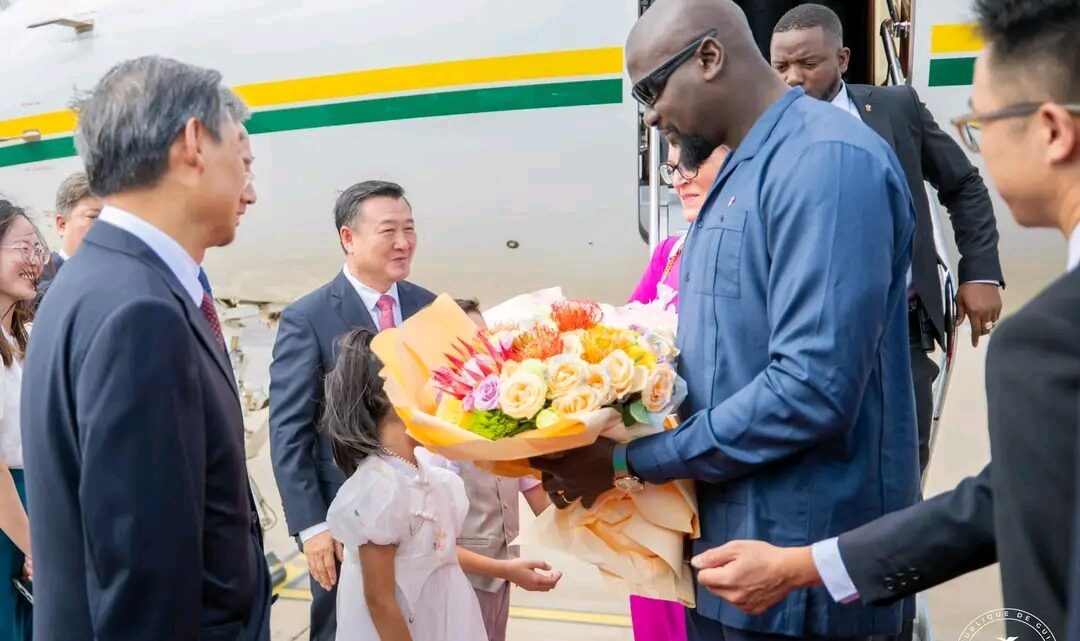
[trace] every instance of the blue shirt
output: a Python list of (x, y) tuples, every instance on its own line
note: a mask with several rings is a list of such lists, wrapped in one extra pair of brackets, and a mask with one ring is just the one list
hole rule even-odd
[[(686, 478), (696, 479), (703, 537), (694, 543), (696, 553), (734, 539), (757, 539), (783, 546), (808, 545), (913, 503), (918, 489), (917, 439), (909, 356), (905, 279), (910, 262), (915, 213), (905, 177), (891, 148), (869, 128), (829, 104), (808, 97), (796, 87), (788, 91), (763, 114), (724, 165), (687, 237), (681, 269), (678, 341), (680, 374), (688, 381), (680, 428), (633, 442), (627, 452), (630, 467), (647, 482)], [(762, 616), (749, 616), (699, 588), (698, 613), (738, 628), (785, 635), (849, 636), (898, 632), (901, 606), (876, 608), (837, 605), (822, 587), (796, 591)]]

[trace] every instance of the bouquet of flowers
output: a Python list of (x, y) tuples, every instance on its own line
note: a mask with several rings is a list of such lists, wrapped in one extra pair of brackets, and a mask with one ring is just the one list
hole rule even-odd
[[(505, 476), (535, 475), (527, 459), (586, 446), (601, 436), (624, 442), (665, 429), (665, 421), (685, 396), (685, 384), (675, 372), (674, 316), (650, 309), (616, 308), (585, 301), (566, 300), (557, 288), (517, 297), (485, 313), (490, 329), (482, 331), (445, 295), (395, 329), (378, 334), (372, 346), (383, 362), (387, 393), (414, 439), (431, 450), (453, 460), (467, 460)], [(682, 553), (685, 536), (698, 536), (698, 525), (692, 484), (678, 482), (648, 487), (632, 496), (613, 489), (588, 509), (577, 503), (567, 510), (547, 510), (524, 538), (537, 537), (542, 544), (560, 543), (561, 549), (594, 564), (605, 576), (621, 582), (632, 593), (693, 603), (690, 575)]]

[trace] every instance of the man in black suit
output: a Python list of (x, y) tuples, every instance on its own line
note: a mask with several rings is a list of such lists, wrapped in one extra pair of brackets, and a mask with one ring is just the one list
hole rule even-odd
[(941, 290), (930, 205), (924, 188), (924, 179), (938, 190), (939, 199), (950, 215), (960, 256), (957, 299), (957, 322), (970, 317), (973, 346), (992, 329), (1002, 310), (999, 290), (1004, 281), (997, 251), (998, 235), (992, 202), (980, 175), (958, 144), (940, 129), (913, 89), (908, 86), (879, 87), (847, 84), (842, 81), (851, 53), (843, 44), (841, 20), (831, 9), (819, 4), (803, 4), (786, 13), (775, 27), (771, 47), (772, 64), (790, 86), (802, 86), (809, 96), (831, 102), (869, 125), (891, 145), (904, 169), (916, 207), (916, 229), (913, 243), (909, 295), (912, 375), (915, 389), (920, 445), (920, 470), (924, 472), (929, 460), (929, 441), (933, 410), (932, 386), (939, 370), (926, 353), (933, 351), (935, 342), (944, 345), (946, 319)]
[(61, 240), (61, 248), (53, 252), (50, 260), (38, 282), (38, 293), (34, 306), (38, 305), (61, 266), (75, 253), (90, 227), (99, 215), (103, 205), (100, 198), (91, 193), (88, 179), (85, 172), (78, 171), (66, 178), (59, 186), (56, 197), (55, 225)]
[(42, 641), (144, 640), (269, 641), (269, 579), (246, 475), (242, 411), (213, 303), (200, 286), (197, 275), (205, 250), (232, 242), (245, 174), (240, 147), (240, 127), (225, 105), (236, 97), (221, 85), (221, 74), (155, 56), (122, 62), (107, 73), (81, 107), (76, 142), (93, 190), (106, 204), (70, 265), (58, 275), (43, 305), (25, 361), (22, 413), (28, 499), (34, 517), (30, 532), (35, 553), (35, 639)]
[(335, 603), (337, 577), (342, 557), (342, 545), (334, 540), (325, 522), (328, 507), (346, 478), (335, 465), (329, 440), (317, 431), (325, 374), (333, 368), (337, 355), (337, 340), (358, 325), (377, 332), (395, 326), (435, 300), (435, 294), (406, 281), (417, 242), (412, 209), (400, 185), (381, 181), (364, 181), (342, 191), (335, 204), (335, 224), (346, 259), (344, 269), (328, 283), (287, 307), (281, 315), (270, 370), (270, 445), (275, 474), (290, 534), (298, 538), (308, 562), (313, 596), (310, 633), (311, 641), (333, 641), (336, 628)]
[[(986, 376), (992, 462), (977, 476), (963, 480), (955, 489), (808, 548), (775, 548), (753, 541), (736, 541), (695, 559), (699, 581), (740, 606), (754, 611), (776, 601), (794, 587), (824, 583), (835, 599), (884, 603), (921, 591), (974, 569), (1000, 561), (1004, 607), (1029, 613), (1060, 639), (1064, 637), (1073, 543), (1080, 531), (1075, 531), (1077, 438), (1080, 432), (1080, 268), (1080, 37), (1080, 5), (1073, 0), (975, 0), (986, 47), (976, 63), (971, 113), (954, 121), (968, 146), (981, 152), (996, 185), (1020, 226), (1057, 228), (1068, 241), (1067, 272), (997, 328), (987, 355)], [(1028, 622), (1010, 618), (1006, 621), (1007, 636), (1032, 637)]]

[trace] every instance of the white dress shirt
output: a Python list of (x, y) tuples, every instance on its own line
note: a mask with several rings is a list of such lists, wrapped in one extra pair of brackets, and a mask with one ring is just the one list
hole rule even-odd
[[(817, 570), (825, 586), (834, 600), (841, 603), (846, 603), (859, 599), (859, 594), (850, 577), (839, 550), (838, 537), (816, 542), (812, 547), (812, 556)], [(1067, 272), (1077, 268), (1080, 264), (1080, 224), (1070, 234), (1068, 249)]]
[(63, 248), (58, 248), (56, 254), (64, 261), (66, 261), (70, 259), (70, 257)]
[[(20, 424), (22, 364), (17, 357), (13, 355), (12, 366), (0, 368), (0, 463), (11, 469), (23, 469), (23, 454)], [(16, 344), (12, 335), (4, 328), (0, 327), (4, 337), (13, 350)]]
[(394, 316), (395, 326), (400, 326), (403, 321), (397, 283), (393, 284), (386, 292), (380, 292), (362, 283), (353, 276), (346, 265), (343, 269), (343, 273), (353, 286), (372, 318), (376, 328), (380, 328), (380, 313), (377, 307), (378, 300), (386, 294), (394, 299)]
[(198, 279), (199, 265), (185, 249), (174, 239), (150, 223), (134, 215), (107, 204), (103, 209), (98, 220), (110, 224), (130, 233), (146, 244), (168, 267), (188, 294), (196, 307), (200, 306), (204, 295), (204, 291)]
[[(343, 273), (354, 288), (372, 319), (376, 328), (380, 327), (380, 313), (377, 307), (378, 300), (384, 295), (389, 295), (394, 301), (394, 314), (395, 326), (400, 326), (403, 321), (397, 283), (393, 284), (387, 292), (380, 292), (363, 284), (354, 277), (346, 264), (343, 268)], [(329, 530), (329, 524), (323, 522), (301, 531), (299, 535), (302, 544), (307, 542), (310, 538)]]

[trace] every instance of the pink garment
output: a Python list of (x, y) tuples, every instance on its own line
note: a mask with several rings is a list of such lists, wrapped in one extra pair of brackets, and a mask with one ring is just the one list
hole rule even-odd
[[(630, 596), (630, 609), (635, 641), (686, 641), (685, 607), (675, 602), (636, 596)], [(662, 282), (677, 292), (679, 284), (679, 269), (681, 262), (681, 253), (675, 260), (667, 276), (663, 277), (673, 249), (680, 237), (674, 236), (666, 239), (658, 245), (645, 272), (630, 299), (631, 302), (649, 303), (657, 299), (658, 284)], [(678, 298), (677, 293), (672, 302), (677, 306)]]
[[(681, 253), (676, 259), (667, 277), (661, 280), (664, 271), (670, 258), (672, 249), (679, 240), (681, 236), (673, 236), (664, 240), (657, 246), (641, 279), (630, 298), (630, 302), (649, 303), (657, 299), (657, 285), (662, 282), (677, 292), (679, 284), (679, 270), (681, 262)], [(678, 299), (677, 294), (673, 302), (677, 305)]]
[(686, 607), (674, 602), (632, 595), (630, 599), (630, 608), (633, 630), (634, 641), (687, 641), (685, 617)]

